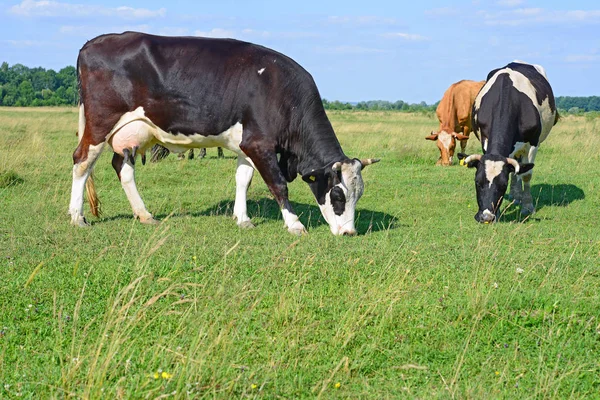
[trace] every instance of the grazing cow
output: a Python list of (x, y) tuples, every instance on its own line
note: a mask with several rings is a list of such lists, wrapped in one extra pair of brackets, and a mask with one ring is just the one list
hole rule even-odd
[(431, 132), (430, 136), (426, 136), (426, 140), (435, 140), (440, 151), (440, 157), (435, 165), (441, 165), (448, 166), (452, 164), (457, 138), (461, 142), (461, 150), (464, 154), (469, 136), (471, 130), (471, 114), (472, 106), (479, 91), (482, 87), (485, 81), (478, 82), (467, 80), (462, 80), (451, 85), (446, 91), (436, 110), (436, 112), (440, 125), (437, 133)]
[[(545, 140), (558, 118), (553, 91), (547, 79), (545, 71), (541, 66), (515, 61), (502, 68), (491, 71), (488, 75), (487, 81), (477, 96), (473, 108), (473, 123), (474, 131), (481, 139), (484, 155), (472, 155), (465, 158), (464, 162), (468, 167), (477, 169), (475, 177), (477, 200), (479, 209), (474, 218), (479, 222), (488, 223), (498, 220), (500, 207), (508, 185), (509, 175), (512, 174), (510, 194), (517, 203), (521, 202), (521, 214), (528, 215), (535, 211), (530, 191), (533, 163), (540, 144)], [(458, 158), (466, 156), (462, 154)]]
[(100, 36), (86, 43), (80, 51), (77, 64), (80, 93), (79, 143), (73, 155), (74, 166), (70, 211), (72, 225), (87, 226), (83, 213), (83, 191), (86, 186), (93, 200), (97, 200), (90, 176), (91, 169), (107, 143), (114, 152), (112, 163), (136, 217), (143, 223), (156, 223), (155, 219), (147, 210), (137, 190), (134, 177), (136, 155), (143, 154), (157, 142), (177, 153), (190, 148), (224, 147), (237, 154), (236, 193), (233, 213), (240, 227), (253, 227), (247, 213), (246, 196), (255, 168), (259, 172), (279, 205), (288, 232), (299, 234), (307, 232), (289, 202), (287, 184), (300, 174), (314, 193), (322, 213), (334, 235), (355, 234), (354, 216), (356, 204), (363, 192), (362, 168), (379, 160), (349, 158), (344, 153), (323, 108), (321, 97), (310, 74), (290, 58), (268, 48), (236, 40), (193, 37), (164, 37), (132, 32)]

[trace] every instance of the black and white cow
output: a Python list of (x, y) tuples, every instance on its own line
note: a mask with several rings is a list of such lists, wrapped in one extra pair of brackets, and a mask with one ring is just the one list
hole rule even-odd
[(475, 217), (478, 222), (489, 223), (498, 219), (501, 204), (507, 189), (510, 175), (512, 174), (510, 194), (517, 203), (521, 203), (521, 213), (527, 215), (535, 211), (530, 190), (533, 164), (540, 144), (545, 140), (558, 118), (553, 92), (547, 78), (545, 71), (541, 66), (515, 61), (502, 68), (494, 70), (489, 73), (485, 84), (477, 96), (473, 108), (473, 130), (481, 139), (484, 155), (470, 155), (463, 161), (468, 167), (477, 169), (475, 177), (477, 200), (479, 209)]
[(236, 40), (193, 37), (164, 37), (132, 32), (127, 33), (102, 35), (86, 43), (80, 51), (77, 62), (80, 91), (79, 144), (73, 155), (74, 164), (70, 211), (72, 224), (82, 226), (87, 225), (83, 212), (83, 191), (87, 187), (93, 213), (97, 211), (97, 199), (90, 174), (96, 160), (107, 144), (114, 152), (112, 163), (136, 217), (143, 223), (156, 223), (155, 219), (147, 210), (137, 190), (134, 178), (135, 155), (144, 154), (158, 142), (172, 151), (179, 152), (192, 148), (223, 146), (237, 154), (236, 193), (233, 213), (240, 227), (253, 227), (247, 214), (246, 195), (256, 168), (279, 204), (287, 230), (297, 235), (306, 231), (289, 203), (287, 186), (299, 173), (313, 191), (323, 215), (334, 235), (356, 234), (354, 222), (356, 204), (363, 192), (362, 168), (378, 160), (360, 160), (347, 157), (344, 153), (323, 108), (320, 95), (310, 74), (290, 58), (264, 47)]

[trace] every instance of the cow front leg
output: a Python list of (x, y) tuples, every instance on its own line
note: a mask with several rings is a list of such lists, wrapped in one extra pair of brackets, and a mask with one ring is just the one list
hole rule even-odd
[(115, 170), (132, 208), (134, 216), (139, 218), (140, 222), (146, 224), (154, 224), (158, 223), (147, 210), (140, 196), (135, 183), (135, 154), (127, 150), (124, 151), (125, 157), (121, 156), (115, 152), (113, 156), (112, 165)]
[(238, 157), (236, 173), (236, 194), (233, 214), (240, 228), (253, 228), (254, 226), (247, 214), (247, 191), (253, 178), (254, 168), (244, 156), (240, 155)]
[(510, 190), (508, 198), (514, 201), (514, 203), (518, 205), (522, 202), (523, 194), (523, 185), (521, 177), (515, 174), (511, 174)]
[(74, 163), (72, 176), (73, 176), (71, 196), (69, 208), (69, 213), (71, 216), (71, 224), (77, 226), (84, 227), (89, 225), (84, 216), (83, 207), (84, 192), (87, 181), (92, 171), (94, 164), (102, 152), (105, 144), (104, 142), (97, 145), (88, 145), (81, 141), (74, 153), (73, 157)]
[(245, 145), (243, 142), (240, 146), (244, 152), (248, 155), (261, 175), (279, 205), (285, 225), (290, 233), (297, 235), (307, 233), (306, 229), (293, 210), (288, 198), (288, 192), (287, 183), (279, 167), (275, 150), (271, 151), (267, 150), (268, 146), (264, 146), (260, 141), (255, 141), (250, 145)]

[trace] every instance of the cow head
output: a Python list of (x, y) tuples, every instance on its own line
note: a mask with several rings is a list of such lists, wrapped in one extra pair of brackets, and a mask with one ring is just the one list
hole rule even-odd
[(324, 218), (330, 226), (331, 232), (335, 235), (356, 235), (355, 223), (354, 223), (356, 204), (362, 195), (364, 188), (361, 171), (365, 167), (379, 161), (378, 159), (368, 159), (364, 160), (352, 159), (347, 159), (342, 161), (335, 162), (320, 169), (312, 171), (302, 176), (303, 180), (308, 183), (318, 203)]
[(468, 136), (454, 132), (449, 133), (444, 130), (437, 133), (431, 132), (432, 133), (424, 138), (427, 140), (433, 140), (437, 141), (437, 145), (440, 151), (440, 157), (435, 165), (440, 165), (447, 166), (451, 165), (456, 145), (456, 140), (464, 140), (468, 139)]
[(510, 174), (522, 174), (531, 170), (535, 165), (530, 163), (520, 164), (514, 159), (492, 154), (480, 155), (478, 154), (469, 156), (464, 159), (464, 164), (470, 168), (476, 168), (475, 182), (478, 207), (478, 211), (475, 217), (476, 221), (483, 223), (487, 223), (494, 222), (498, 219), (500, 207), (508, 186)]

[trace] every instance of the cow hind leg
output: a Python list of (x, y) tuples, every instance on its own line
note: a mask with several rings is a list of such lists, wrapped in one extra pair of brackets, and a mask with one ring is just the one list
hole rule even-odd
[[(529, 215), (535, 213), (535, 208), (531, 194), (530, 189), (530, 184), (533, 173), (533, 170), (530, 170), (520, 176), (523, 183), (523, 191), (521, 202), (521, 215)], [(531, 146), (526, 156), (522, 157), (523, 159), (523, 163), (534, 163), (537, 154), (538, 148), (537, 146)]]
[(115, 153), (113, 155), (112, 165), (115, 170), (132, 208), (134, 217), (139, 218), (140, 222), (146, 224), (154, 224), (158, 223), (147, 210), (140, 196), (135, 183), (135, 151), (126, 149), (124, 152), (125, 157)]
[(233, 214), (240, 228), (253, 228), (254, 226), (247, 214), (247, 191), (253, 177), (254, 169), (244, 156), (240, 155), (238, 158), (236, 174), (236, 194)]
[[(71, 224), (77, 226), (83, 227), (89, 225), (84, 216), (83, 207), (84, 191), (89, 178), (95, 163), (103, 151), (105, 143), (103, 142), (97, 145), (89, 145), (86, 140), (81, 140), (73, 155), (73, 159), (74, 163), (72, 176), (73, 176), (71, 196), (69, 210), (71, 217)], [(88, 195), (91, 203), (96, 202), (92, 207), (97, 207), (97, 203), (92, 181), (90, 181), (88, 187), (89, 188)]]
[(521, 209), (521, 215), (529, 215), (535, 213), (535, 205), (534, 207), (532, 196), (530, 192), (530, 183), (532, 176), (532, 171), (528, 171), (530, 172), (525, 173), (521, 178), (523, 182), (523, 191)]

